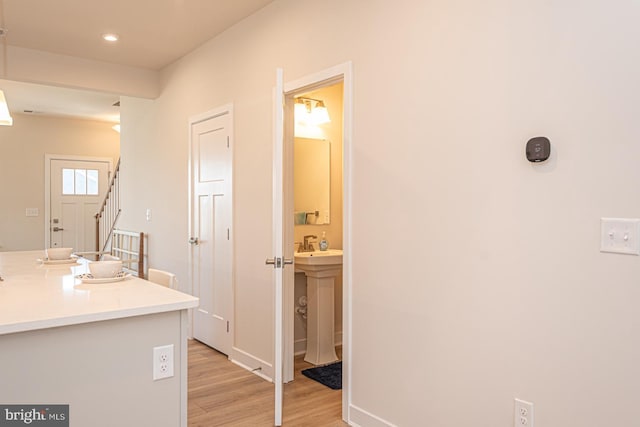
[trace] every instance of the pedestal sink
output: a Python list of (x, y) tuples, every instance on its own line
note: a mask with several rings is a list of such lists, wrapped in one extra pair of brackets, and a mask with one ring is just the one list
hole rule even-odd
[(311, 268), (315, 270), (315, 266), (337, 266), (341, 269), (343, 250), (331, 249), (324, 251), (302, 252), (294, 253), (295, 265), (296, 269), (302, 270)]
[(294, 253), (295, 269), (304, 272), (307, 278), (307, 347), (304, 360), (315, 365), (324, 365), (338, 360), (335, 350), (334, 335), (334, 285), (336, 277), (341, 274), (342, 266), (342, 250), (335, 250)]

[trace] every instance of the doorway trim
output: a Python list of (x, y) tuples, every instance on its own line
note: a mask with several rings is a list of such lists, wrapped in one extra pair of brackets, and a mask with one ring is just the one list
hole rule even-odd
[(59, 154), (45, 154), (44, 176), (45, 180), (45, 188), (44, 194), (45, 198), (44, 205), (44, 236), (45, 248), (49, 248), (51, 241), (50, 235), (51, 207), (51, 161), (56, 160), (83, 161), (105, 162), (108, 163), (108, 176), (107, 178), (110, 182), (111, 175), (113, 172), (113, 159), (108, 157), (99, 157)]
[[(352, 333), (352, 192), (353, 173), (352, 158), (353, 87), (352, 63), (349, 61), (318, 72), (314, 73), (284, 84), (285, 103), (289, 102), (295, 95), (342, 81), (343, 85), (343, 200), (343, 335), (342, 343), (343, 347), (342, 362), (343, 372), (342, 405), (342, 416), (343, 420), (349, 421), (351, 400)], [(292, 369), (289, 364), (293, 363), (292, 357), (294, 345), (293, 323), (294, 319), (293, 304), (293, 290), (288, 290), (285, 294), (284, 306), (292, 309), (284, 310), (285, 340), (284, 344), (285, 352), (285, 371)], [(292, 238), (285, 241), (285, 254), (293, 256), (294, 249), (294, 243)], [(291, 153), (293, 149), (293, 135), (285, 135), (285, 151)], [(285, 195), (285, 203), (292, 205), (293, 191), (287, 191)], [(293, 167), (292, 158), (288, 156), (285, 165), (286, 171), (291, 171)], [(285, 221), (293, 223), (292, 216)], [(293, 109), (287, 109), (289, 115)]]

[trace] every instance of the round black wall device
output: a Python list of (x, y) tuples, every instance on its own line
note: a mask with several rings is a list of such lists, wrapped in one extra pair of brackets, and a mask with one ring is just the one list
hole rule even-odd
[(544, 137), (536, 137), (529, 140), (526, 145), (526, 155), (527, 159), (531, 162), (540, 162), (544, 161), (548, 159), (550, 155), (550, 142), (548, 138)]

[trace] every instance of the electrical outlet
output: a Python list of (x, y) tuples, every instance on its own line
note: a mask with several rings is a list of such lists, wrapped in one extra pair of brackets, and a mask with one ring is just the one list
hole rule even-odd
[(533, 403), (521, 400), (516, 398), (515, 400), (514, 423), (514, 427), (534, 427), (533, 408)]
[(161, 346), (153, 348), (153, 381), (174, 376), (174, 346), (172, 343), (171, 345)]

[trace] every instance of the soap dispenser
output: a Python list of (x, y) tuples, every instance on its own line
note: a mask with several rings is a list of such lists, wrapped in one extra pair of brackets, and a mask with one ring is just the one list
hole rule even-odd
[(322, 251), (326, 251), (328, 248), (328, 242), (326, 238), (326, 232), (323, 231), (322, 237), (319, 243), (319, 249)]

